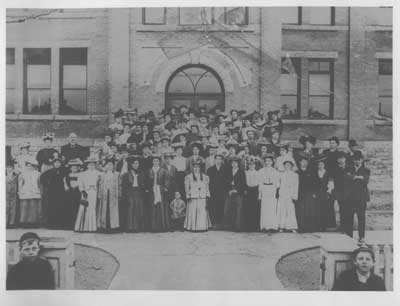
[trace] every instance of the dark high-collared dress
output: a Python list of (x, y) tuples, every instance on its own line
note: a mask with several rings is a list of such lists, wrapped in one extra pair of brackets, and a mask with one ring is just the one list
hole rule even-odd
[(224, 213), (224, 207), (227, 196), (227, 177), (226, 168), (222, 166), (218, 169), (216, 165), (212, 165), (207, 171), (207, 175), (209, 178), (209, 188), (210, 192), (209, 209), (210, 216), (212, 224), (221, 225)]
[[(227, 183), (228, 195), (225, 202), (223, 222), (223, 225), (226, 230), (243, 231), (244, 229), (243, 206), (243, 200), (244, 192), (246, 188), (246, 179), (245, 172), (239, 168), (234, 175), (232, 169), (227, 171)], [(229, 194), (229, 191), (234, 191), (233, 193)]]
[(299, 232), (314, 232), (318, 230), (318, 219), (316, 201), (316, 196), (313, 173), (307, 168), (306, 170), (299, 169), (297, 172), (299, 176), (299, 180), (298, 199), (296, 205), (296, 216), (298, 224)]

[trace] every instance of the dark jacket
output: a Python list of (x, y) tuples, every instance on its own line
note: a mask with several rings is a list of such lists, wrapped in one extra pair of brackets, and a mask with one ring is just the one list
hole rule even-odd
[(51, 290), (55, 289), (54, 274), (51, 266), (49, 262), (44, 258), (39, 257), (33, 261), (23, 260), (18, 263), (10, 269), (7, 275), (7, 279), (6, 284), (7, 290)]
[(344, 170), (338, 166), (336, 166), (330, 173), (328, 170), (328, 174), (333, 178), (334, 182), (334, 189), (333, 193), (336, 200), (337, 199), (340, 203), (340, 201), (344, 201), (348, 199), (351, 191), (353, 181), (352, 176), (352, 175), (349, 168), (344, 166)]
[(73, 147), (71, 144), (67, 144), (61, 147), (61, 155), (65, 158), (65, 162), (67, 162), (72, 159), (78, 158), (82, 160), (83, 162), (89, 155), (89, 151), (88, 147), (86, 147), (76, 144)]
[(227, 172), (226, 174), (227, 169), (223, 166), (221, 166), (220, 170), (217, 170), (217, 167), (214, 165), (208, 169), (206, 174), (209, 178), (209, 188), (211, 197), (215, 197), (218, 195), (222, 195), (226, 193), (227, 193)]
[(237, 190), (237, 191), (239, 195), (243, 195), (246, 188), (246, 178), (245, 173), (243, 170), (239, 169), (234, 176), (231, 168), (229, 169), (228, 169), (226, 173), (227, 173), (226, 178), (227, 176), (227, 187), (228, 191), (233, 189)]
[[(369, 177), (370, 175), (370, 170), (363, 166), (361, 166), (357, 171), (354, 166), (349, 169), (349, 170), (352, 177), (352, 187), (350, 191), (350, 196), (352, 200), (363, 203), (367, 202), (370, 200), (370, 196), (368, 188)], [(355, 179), (354, 176), (361, 176), (364, 178), (362, 179)]]
[(359, 282), (357, 274), (355, 269), (343, 272), (335, 281), (332, 290), (335, 291), (385, 291), (385, 285), (382, 279), (378, 276), (371, 272), (370, 276), (366, 283)]

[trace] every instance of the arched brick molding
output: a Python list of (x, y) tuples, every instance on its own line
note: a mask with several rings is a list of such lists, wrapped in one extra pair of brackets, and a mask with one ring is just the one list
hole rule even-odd
[[(166, 84), (172, 73), (182, 66), (189, 64), (202, 64), (215, 70), (221, 78), (225, 89), (225, 93), (229, 95), (229, 94), (234, 92), (234, 80), (238, 83), (240, 87), (248, 86), (251, 82), (251, 74), (246, 68), (240, 67), (231, 59), (219, 51), (210, 49), (207, 46), (191, 51), (180, 56), (169, 60), (164, 58), (162, 59), (156, 60), (155, 70), (151, 71), (147, 77), (145, 83), (150, 83), (150, 79), (156, 83), (155, 90), (158, 95), (164, 94)], [(232, 79), (231, 71), (234, 76), (235, 80)]]

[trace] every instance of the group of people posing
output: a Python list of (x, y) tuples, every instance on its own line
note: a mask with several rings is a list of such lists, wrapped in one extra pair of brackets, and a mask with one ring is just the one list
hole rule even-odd
[[(7, 226), (42, 226), (86, 232), (100, 231), (107, 232), (123, 231), (130, 232), (159, 232), (175, 230), (204, 231), (215, 229), (238, 231), (293, 232), (312, 232), (335, 228), (351, 236), (353, 232), (353, 216), (357, 213), (360, 241), (364, 240), (366, 204), (369, 200), (368, 183), (370, 171), (365, 167), (362, 151), (354, 140), (349, 141), (349, 148), (339, 148), (340, 140), (336, 137), (329, 138), (329, 149), (316, 148), (316, 138), (307, 134), (299, 138), (299, 146), (281, 141), (283, 125), (278, 112), (268, 112), (264, 116), (257, 112), (247, 114), (233, 109), (228, 116), (217, 109), (211, 114), (202, 109), (195, 113), (183, 106), (156, 116), (151, 112), (139, 115), (136, 110), (121, 111), (115, 112), (115, 122), (105, 129), (104, 142), (91, 147), (80, 146), (74, 133), (70, 134), (68, 143), (58, 151), (53, 145), (54, 135), (47, 133), (44, 137), (45, 146), (34, 156), (30, 155), (28, 143), (20, 145), (20, 154), (9, 160), (7, 164)], [(334, 201), (339, 203), (340, 225), (336, 225)]]

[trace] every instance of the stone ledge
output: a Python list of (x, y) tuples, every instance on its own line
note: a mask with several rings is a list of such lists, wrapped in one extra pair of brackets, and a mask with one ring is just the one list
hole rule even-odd
[(283, 24), (282, 27), (283, 30), (303, 30), (330, 31), (346, 31), (348, 30), (348, 26), (340, 25), (299, 25)]
[(365, 26), (365, 31), (388, 31), (392, 32), (393, 31), (393, 27), (391, 26), (375, 25), (368, 25), (370, 26)]
[[(204, 32), (204, 25), (200, 24), (201, 25), (168, 25), (140, 24), (131, 24), (131, 29), (138, 32), (168, 32), (172, 31), (185, 32)], [(221, 28), (221, 26), (210, 24), (207, 30), (209, 32), (254, 32), (258, 26), (254, 25), (232, 26), (226, 26), (225, 28)]]
[(318, 119), (312, 120), (314, 119), (283, 119), (283, 123), (286, 124), (290, 125), (294, 124), (311, 125), (347, 125), (348, 123), (348, 121), (347, 120), (339, 119), (327, 119), (329, 120)]
[(40, 115), (34, 114), (36, 115), (22, 114), (6, 114), (6, 120), (9, 121), (14, 121), (37, 120), (60, 121), (96, 121), (103, 120), (108, 118), (108, 115), (62, 115), (46, 114)]

